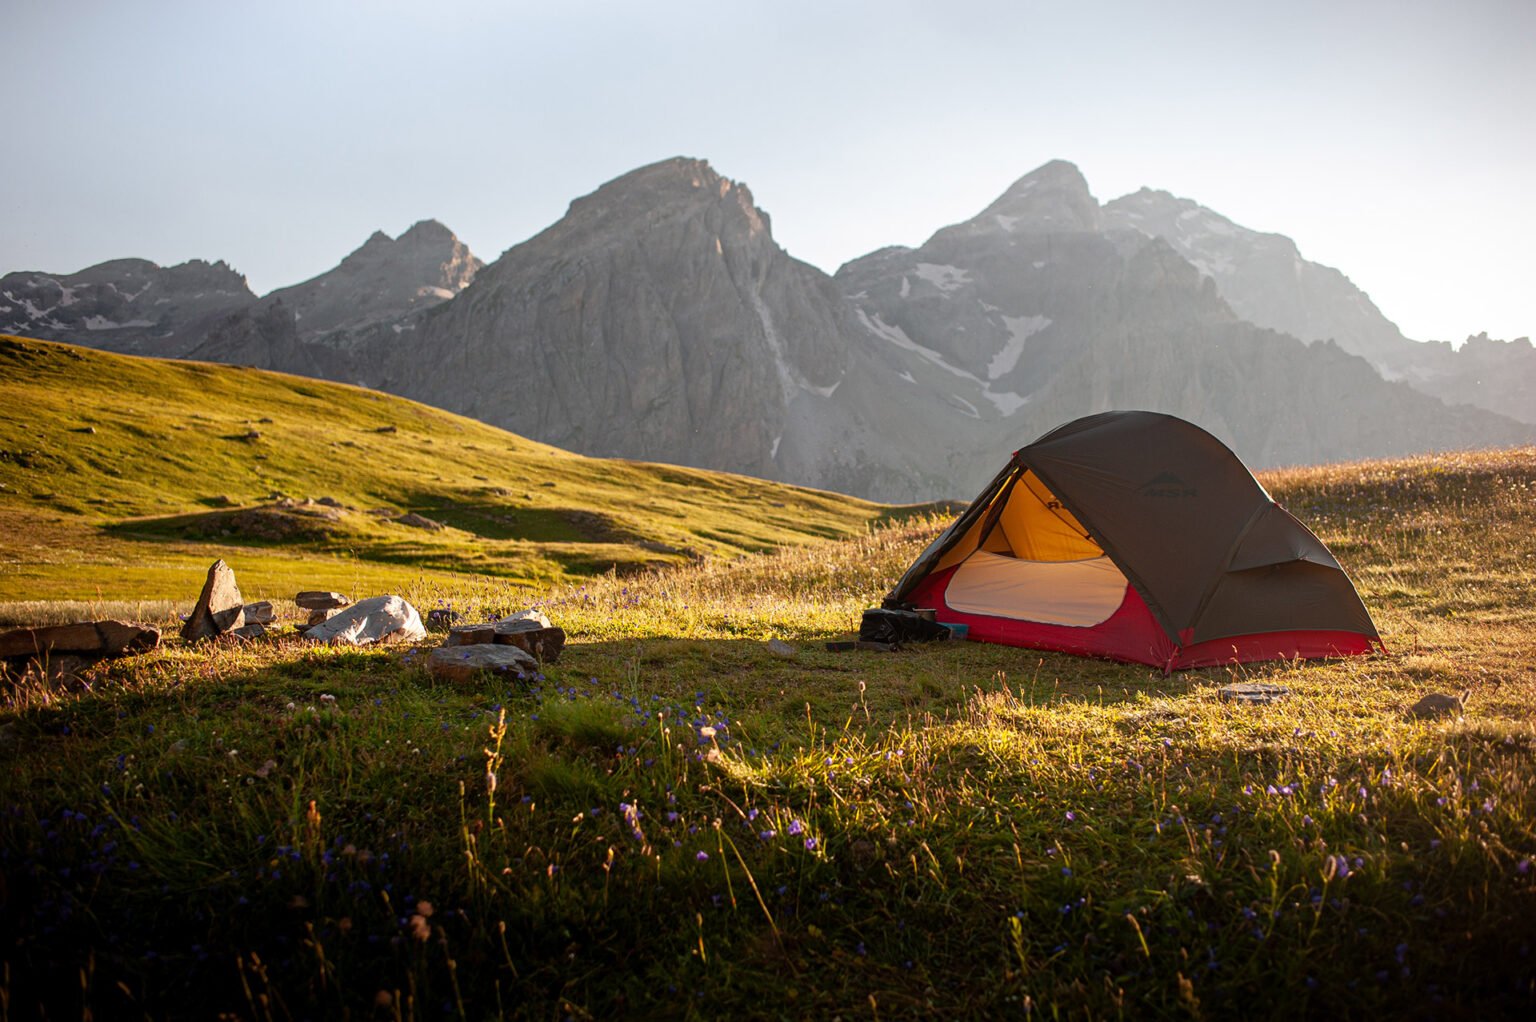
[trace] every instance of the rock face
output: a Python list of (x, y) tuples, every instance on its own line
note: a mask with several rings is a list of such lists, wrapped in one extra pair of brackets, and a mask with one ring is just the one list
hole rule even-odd
[(308, 629), (304, 634), (307, 639), (335, 644), (365, 645), (391, 641), (418, 641), (427, 637), (426, 630), (415, 607), (399, 596), (388, 595), (362, 600), (335, 613), (323, 622)]
[(100, 656), (111, 656), (149, 651), (159, 646), (160, 632), (156, 628), (115, 620), (103, 620), (44, 627), (16, 629), (0, 634), (0, 658), (46, 655), (54, 653), (86, 654)]
[(300, 337), (318, 337), (337, 330), (348, 330), (395, 320), (411, 312), (430, 307), (453, 298), (471, 282), (484, 264), (446, 227), (436, 220), (423, 220), (394, 239), (379, 230), (334, 269), (302, 283), (271, 292), (258, 304), (265, 307), (280, 303), (293, 312)]
[(212, 264), (198, 260), (163, 268), (148, 260), (119, 258), (68, 275), (18, 271), (0, 278), (0, 332), (51, 340), (65, 341), (128, 354), (182, 357), (203, 343), (215, 324), (233, 312), (252, 306), (257, 300), (243, 277), (221, 261)]
[[(451, 406), (513, 431), (587, 453), (667, 461), (775, 477), (776, 441), (786, 430), (787, 408), (802, 394), (830, 395), (849, 368), (842, 338), (848, 313), (826, 275), (791, 258), (772, 241), (768, 220), (746, 187), (722, 177), (701, 160), (676, 159), (637, 170), (576, 201), (562, 220), (482, 271), (458, 299), (371, 337), (388, 389), (444, 407)], [(424, 366), (414, 353), (426, 350), (434, 355)]]
[(243, 610), (244, 605), (232, 570), (221, 558), (211, 566), (197, 604), (185, 623), (180, 633), (182, 638), (189, 641), (216, 637), (245, 625)]
[(434, 680), (466, 686), (487, 675), (498, 677), (523, 677), (535, 674), (539, 668), (538, 662), (528, 653), (514, 646), (495, 644), (477, 644), (439, 647), (428, 656), (427, 667)]

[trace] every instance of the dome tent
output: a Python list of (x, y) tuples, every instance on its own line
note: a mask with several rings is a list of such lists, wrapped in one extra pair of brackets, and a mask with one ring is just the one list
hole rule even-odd
[(1233, 452), (1209, 433), (1177, 417), (1144, 411), (1111, 411), (1068, 422), (1021, 449), (966, 510), (919, 557), (884, 601), (887, 608), (934, 608), (938, 622), (968, 625), (970, 639), (1149, 664), (1170, 670), (1240, 661), (1359, 655), (1383, 647), (1374, 624), (1345, 573), (1323, 543), (1270, 497)]

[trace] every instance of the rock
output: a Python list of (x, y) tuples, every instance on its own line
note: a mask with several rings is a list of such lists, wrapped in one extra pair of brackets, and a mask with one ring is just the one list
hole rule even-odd
[(539, 665), (532, 655), (515, 646), (496, 644), (476, 644), (472, 645), (439, 647), (429, 655), (427, 665), (429, 672), (435, 680), (459, 684), (469, 684), (485, 673), (498, 677), (523, 677), (537, 673)]
[(413, 512), (410, 512), (393, 519), (396, 523), (416, 528), (420, 528), (432, 531), (441, 531), (447, 528), (445, 524)]
[(1223, 687), (1217, 690), (1218, 698), (1223, 701), (1239, 702), (1253, 704), (1267, 704), (1277, 702), (1291, 694), (1287, 688), (1277, 685), (1253, 682), (1243, 682)]
[(1460, 697), (1437, 693), (1427, 694), (1407, 710), (1410, 716), (1417, 719), (1434, 719), (1446, 716), (1459, 716), (1463, 714), (1465, 706), (1464, 701), (1468, 693), (1464, 692)]
[(522, 650), (533, 656), (541, 663), (552, 663), (557, 661), (564, 645), (565, 635), (563, 629), (556, 627), (502, 629), (508, 622), (503, 621), (496, 626), (494, 640), (496, 644), (511, 646)]
[(769, 652), (776, 656), (787, 658), (791, 658), (795, 656), (797, 652), (796, 648), (792, 645), (777, 638), (773, 638), (768, 641), (766, 645)]
[(426, 626), (431, 631), (444, 631), (448, 630), (459, 621), (460, 617), (459, 613), (450, 609), (438, 608), (429, 611), (426, 620)]
[(444, 643), (445, 646), (457, 646), (487, 644), (495, 643), (495, 625), (491, 623), (478, 624), (452, 627), (447, 638)]
[(267, 629), (264, 624), (251, 622), (232, 630), (228, 634), (237, 638), (248, 641), (261, 638), (267, 634)]
[(181, 630), (181, 638), (191, 641), (218, 636), (244, 624), (243, 601), (240, 595), (233, 570), (221, 558), (211, 566), (197, 604)]
[(307, 629), (305, 637), (314, 641), (342, 644), (364, 645), (395, 640), (416, 641), (426, 638), (427, 633), (415, 608), (399, 596), (387, 595), (363, 600), (339, 611), (322, 623)]
[(147, 651), (158, 646), (160, 632), (155, 628), (114, 620), (105, 620), (44, 627), (17, 629), (0, 634), (0, 657), (32, 656), (60, 652), (110, 656)]
[(305, 627), (312, 627), (323, 623), (339, 612), (335, 609), (316, 609), (309, 612)]
[(541, 611), (534, 609), (521, 611), (501, 619), (494, 624), (498, 634), (508, 634), (519, 631), (531, 631), (553, 627), (552, 622)]
[(295, 603), (301, 608), (311, 610), (325, 610), (346, 607), (351, 603), (348, 597), (339, 593), (324, 591), (302, 591), (295, 596)]
[(270, 601), (258, 601), (258, 602), (246, 604), (243, 609), (245, 620), (248, 624), (257, 624), (264, 625), (271, 624), (275, 619), (275, 611)]
[(315, 499), (315, 503), (323, 506), (340, 509), (346, 506), (334, 497), (327, 496), (323, 496)]

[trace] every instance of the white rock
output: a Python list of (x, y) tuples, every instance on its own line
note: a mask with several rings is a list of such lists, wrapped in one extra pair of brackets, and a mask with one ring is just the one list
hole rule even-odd
[(338, 612), (322, 623), (308, 629), (303, 635), (310, 640), (335, 644), (365, 645), (393, 640), (418, 641), (426, 638), (427, 632), (416, 609), (401, 597), (389, 595), (362, 600)]

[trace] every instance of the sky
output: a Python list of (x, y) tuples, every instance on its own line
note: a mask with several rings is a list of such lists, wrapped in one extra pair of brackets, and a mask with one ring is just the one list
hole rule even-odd
[(291, 0), (0, 0), (0, 89), (6, 111), (0, 179), (0, 271), (72, 272), (110, 258), (227, 260), (259, 294), (324, 273), (379, 228), (394, 237), (422, 218), (440, 219), (487, 262), (560, 218), (571, 200), (637, 167), (677, 155), (707, 158), (720, 173), (749, 185), (785, 250), (827, 271), (885, 244), (918, 245), (940, 227), (971, 218), (1028, 171), (1057, 157), (1078, 164), (1100, 202), (1148, 186), (1193, 199), (1247, 227), (1290, 235), (1306, 258), (1342, 269), (1409, 337), (1458, 341), (1477, 331), (1505, 339), (1536, 333), (1536, 1), (1517, 0), (1076, 1), (687, 2)]

